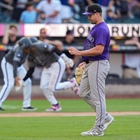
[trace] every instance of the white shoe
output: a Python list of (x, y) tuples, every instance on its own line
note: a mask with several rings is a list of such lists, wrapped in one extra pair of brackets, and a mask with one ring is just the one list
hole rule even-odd
[(110, 118), (105, 119), (103, 131), (105, 131), (110, 124), (114, 121), (114, 117), (112, 116), (108, 117)]
[(102, 131), (97, 130), (94, 128), (93, 128), (89, 130), (81, 133), (82, 136), (103, 136), (104, 134), (104, 132)]
[(78, 94), (79, 90), (79, 84), (78, 86), (77, 82), (75, 78), (70, 79), (70, 82), (74, 84), (73, 85), (72, 90), (76, 93), (74, 94)]
[(48, 112), (55, 112), (63, 110), (62, 109), (60, 105), (58, 104), (59, 105), (54, 106), (56, 105), (52, 105), (51, 108), (45, 110)]
[(73, 67), (74, 65), (74, 61), (70, 58), (69, 58), (63, 53), (61, 56), (62, 59), (64, 60), (67, 67)]

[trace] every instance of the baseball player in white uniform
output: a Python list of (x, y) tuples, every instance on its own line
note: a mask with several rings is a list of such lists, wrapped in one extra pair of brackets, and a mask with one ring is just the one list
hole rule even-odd
[[(39, 42), (33, 43), (32, 49), (32, 53), (30, 53), (28, 58), (29, 64), (29, 69), (24, 79), (25, 80), (30, 77), (34, 71), (36, 65), (39, 65), (43, 67), (43, 71), (42, 71), (40, 87), (42, 90), (45, 96), (52, 106), (48, 109), (45, 110), (48, 111), (60, 111), (62, 108), (56, 99), (54, 95), (54, 91), (72, 88), (76, 93), (78, 89), (78, 85), (76, 82), (75, 78), (73, 78), (69, 81), (64, 82), (60, 82), (62, 78), (63, 74), (65, 70), (66, 65), (67, 64), (72, 67), (73, 65), (73, 61), (66, 56), (66, 55), (61, 53), (56, 47), (49, 44), (43, 43), (45, 42), (37, 41)], [(66, 61), (66, 64), (65, 63), (64, 61)]]
[[(3, 102), (4, 102), (10, 93), (14, 85), (14, 83), (18, 86), (19, 82), (18, 84), (19, 79), (23, 79), (25, 77), (26, 73), (26, 71), (23, 65), (28, 55), (31, 44), (31, 43), (30, 39), (24, 37), (19, 40), (17, 45), (4, 56), (1, 63), (1, 66), (4, 78), (4, 84), (0, 92), (0, 111), (1, 111), (5, 110), (2, 107)], [(27, 110), (32, 111), (36, 110), (36, 108), (31, 107), (31, 91), (32, 89), (30, 77), (23, 82), (23, 106), (22, 110), (25, 111)]]

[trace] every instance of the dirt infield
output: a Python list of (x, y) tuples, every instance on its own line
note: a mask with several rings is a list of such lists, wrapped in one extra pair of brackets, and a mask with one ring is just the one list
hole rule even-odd
[[(45, 117), (50, 116), (95, 116), (95, 113), (93, 112), (67, 112), (69, 113), (63, 112), (24, 112), (22, 113), (0, 113), (0, 117), (36, 117), (47, 116)], [(140, 115), (140, 112), (108, 112), (112, 115), (115, 116), (130, 115)]]

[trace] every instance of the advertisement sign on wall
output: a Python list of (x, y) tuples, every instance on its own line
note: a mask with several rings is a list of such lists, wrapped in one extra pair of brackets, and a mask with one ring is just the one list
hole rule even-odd
[[(90, 30), (94, 25), (90, 24), (17, 24), (18, 30), (19, 35), (22, 36), (39, 36), (39, 32), (41, 28), (46, 28), (47, 30), (47, 34), (52, 37), (64, 37), (67, 30), (67, 29), (71, 29), (75, 31), (74, 32), (75, 37), (86, 37), (88, 34)], [(140, 37), (140, 24), (108, 24), (109, 29), (110, 31), (111, 37), (130, 37), (135, 36)], [(4, 33), (7, 29), (9, 25), (8, 24), (4, 25), (5, 24), (0, 24), (0, 36), (3, 36)]]

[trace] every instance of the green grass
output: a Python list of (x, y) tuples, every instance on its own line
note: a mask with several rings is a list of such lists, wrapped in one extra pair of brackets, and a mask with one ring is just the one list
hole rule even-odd
[[(111, 112), (114, 111), (140, 111), (140, 99), (107, 99), (107, 111)], [(66, 100), (59, 100), (60, 103), (63, 109), (62, 112), (91, 112), (92, 110), (84, 101), (80, 99), (75, 100), (73, 99), (69, 100), (64, 99)], [(22, 100), (6, 100), (3, 105), (3, 109), (4, 107), (5, 109), (4, 113), (15, 112), (21, 112), (22, 102)], [(32, 100), (32, 106), (36, 107), (38, 108), (37, 112), (44, 112), (46, 108), (49, 108), (50, 106), (50, 105), (47, 100), (43, 99), (45, 100)]]
[(4, 118), (0, 118), (0, 140), (94, 140), (139, 140), (140, 138), (140, 126), (139, 128), (140, 121), (139, 116), (116, 116), (115, 119), (114, 123), (111, 124), (105, 132), (105, 135), (102, 137), (84, 137), (80, 136), (80, 132), (87, 130), (92, 127), (92, 125), (95, 119), (95, 117), (26, 117)]
[[(115, 121), (109, 127), (105, 132), (105, 135), (102, 137), (84, 137), (80, 136), (80, 133), (89, 129), (93, 126), (95, 120), (95, 116), (75, 117), (62, 117), (56, 116), (58, 117), (0, 117), (0, 140), (140, 140), (140, 115), (135, 115), (131, 116), (115, 116)], [(108, 99), (107, 102), (107, 109), (109, 112), (116, 111), (140, 111), (140, 99)], [(62, 112), (90, 112), (93, 110), (82, 100), (77, 100), (71, 99), (73, 100), (59, 100), (63, 108)], [(4, 102), (3, 107), (7, 110), (0, 112), (1, 113), (13, 113), (22, 112), (21, 110), (22, 104), (22, 100), (8, 100)], [(44, 112), (46, 108), (50, 107), (50, 104), (45, 100), (32, 100), (32, 106), (36, 107), (38, 108), (37, 112)]]

